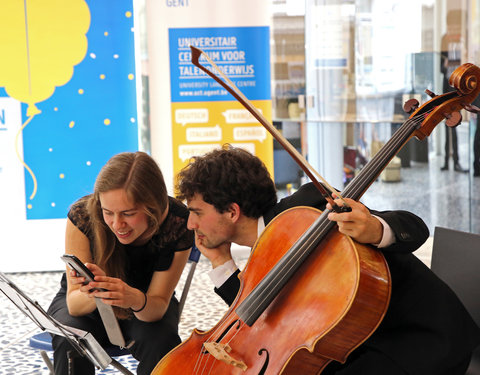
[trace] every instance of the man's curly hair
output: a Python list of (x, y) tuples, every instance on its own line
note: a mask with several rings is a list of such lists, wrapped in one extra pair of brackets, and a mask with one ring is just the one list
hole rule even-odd
[(244, 150), (227, 145), (220, 149), (212, 151), (202, 156), (195, 157), (177, 176), (176, 185), (176, 197), (183, 200), (192, 198), (196, 194), (200, 194), (205, 202), (211, 204), (221, 213), (227, 211), (231, 203), (237, 203), (241, 209), (243, 214), (252, 218), (257, 218), (261, 216), (276, 203), (277, 199), (275, 186), (268, 171), (263, 163), (259, 158)]

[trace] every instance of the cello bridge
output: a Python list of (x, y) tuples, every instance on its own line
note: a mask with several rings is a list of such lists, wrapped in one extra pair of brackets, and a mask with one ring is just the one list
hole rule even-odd
[(239, 361), (230, 356), (228, 353), (231, 352), (231, 347), (227, 344), (222, 344), (214, 342), (208, 342), (204, 344), (204, 348), (212, 355), (217, 359), (229, 365), (237, 367), (245, 371), (247, 370), (247, 366), (243, 361)]

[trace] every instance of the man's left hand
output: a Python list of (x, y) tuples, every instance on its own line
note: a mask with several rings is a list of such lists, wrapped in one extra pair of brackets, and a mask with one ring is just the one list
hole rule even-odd
[[(329, 220), (337, 222), (338, 227), (340, 232), (349, 236), (360, 243), (377, 244), (381, 242), (383, 234), (383, 225), (376, 217), (372, 216), (369, 210), (361, 203), (345, 197), (344, 200), (352, 209), (350, 212), (336, 213), (332, 211), (328, 215)], [(335, 199), (335, 203), (340, 206), (345, 205), (341, 199)], [(332, 208), (329, 202), (327, 205), (327, 209), (331, 210)]]

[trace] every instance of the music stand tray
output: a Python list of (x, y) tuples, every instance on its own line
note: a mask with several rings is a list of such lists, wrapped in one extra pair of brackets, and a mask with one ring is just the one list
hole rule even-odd
[(130, 371), (125, 368), (119, 363), (110, 357), (93, 336), (91, 333), (60, 323), (48, 314), (37, 302), (32, 300), (19, 288), (0, 271), (0, 290), (8, 299), (43, 331), (47, 331), (53, 334), (65, 337), (69, 342), (81, 355), (86, 357), (98, 368), (103, 370), (111, 364), (113, 365), (125, 374), (133, 375)]

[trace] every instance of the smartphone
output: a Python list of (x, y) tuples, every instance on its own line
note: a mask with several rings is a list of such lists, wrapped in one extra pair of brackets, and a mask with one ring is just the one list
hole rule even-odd
[(83, 276), (86, 280), (84, 284), (88, 284), (90, 281), (94, 281), (94, 275), (75, 255), (65, 254), (64, 254), (61, 258), (68, 266), (76, 271), (78, 276)]

